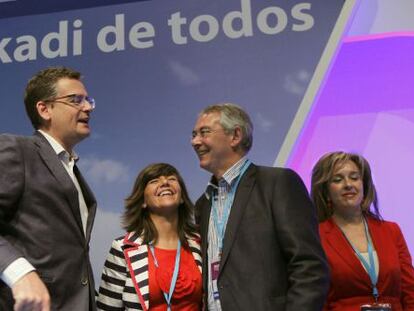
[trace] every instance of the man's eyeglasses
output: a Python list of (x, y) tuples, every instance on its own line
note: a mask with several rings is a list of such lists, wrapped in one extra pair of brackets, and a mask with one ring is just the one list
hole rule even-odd
[(196, 130), (192, 131), (192, 139), (197, 138), (195, 137), (200, 136), (200, 138), (205, 138), (209, 136), (214, 132), (221, 130), (225, 130), (221, 128), (216, 129), (212, 129), (208, 127), (204, 127), (197, 131)]
[[(91, 107), (91, 109), (94, 109), (96, 105), (95, 103), (95, 99), (91, 97), (82, 95), (74, 94), (71, 94), (63, 96), (44, 100), (42, 101), (46, 102), (57, 102), (65, 104), (81, 109), (85, 108), (85, 103), (88, 103)], [(60, 99), (67, 99), (67, 101), (63, 101)]]

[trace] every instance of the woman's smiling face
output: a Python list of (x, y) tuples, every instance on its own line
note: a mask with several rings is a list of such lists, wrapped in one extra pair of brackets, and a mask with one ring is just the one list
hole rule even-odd
[(177, 176), (173, 175), (169, 176), (160, 176), (156, 178), (151, 179), (147, 184), (144, 191), (144, 203), (151, 212), (159, 213), (175, 211), (182, 202), (181, 193), (181, 188)]
[(333, 175), (329, 181), (328, 188), (329, 198), (335, 213), (335, 211), (340, 211), (346, 212), (347, 209), (352, 208), (360, 208), (364, 197), (363, 184), (361, 173), (356, 164), (352, 161), (349, 160), (343, 163), (337, 164), (334, 170)]

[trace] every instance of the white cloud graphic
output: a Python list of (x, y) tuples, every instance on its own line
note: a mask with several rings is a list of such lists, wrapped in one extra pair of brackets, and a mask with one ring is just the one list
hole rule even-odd
[(200, 80), (199, 76), (190, 68), (176, 61), (169, 61), (169, 66), (174, 76), (176, 76), (181, 83), (182, 84), (186, 86), (190, 86), (198, 84)]
[(260, 112), (256, 114), (255, 121), (255, 125), (256, 125), (264, 132), (269, 132), (270, 130), (274, 125), (274, 123), (268, 119), (261, 113)]
[(311, 77), (310, 73), (305, 70), (301, 70), (294, 73), (289, 74), (285, 77), (284, 86), (283, 84), (284, 89), (290, 93), (297, 95), (303, 95), (307, 87)]
[(92, 182), (98, 184), (103, 183), (107, 183), (124, 182), (128, 180), (128, 169), (125, 165), (120, 162), (114, 160), (108, 159), (82, 158), (80, 162), (80, 165), (85, 173)]

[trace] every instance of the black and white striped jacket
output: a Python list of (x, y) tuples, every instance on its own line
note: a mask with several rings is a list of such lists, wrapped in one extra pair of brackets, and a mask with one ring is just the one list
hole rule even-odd
[[(142, 239), (135, 232), (131, 232), (122, 237), (118, 238), (113, 241), (112, 246), (106, 260), (102, 274), (102, 276), (97, 303), (98, 310), (112, 311), (135, 310), (140, 310), (147, 311), (149, 307), (148, 250), (148, 246), (142, 243)], [(196, 263), (201, 273), (201, 254), (199, 241), (197, 241), (193, 238), (187, 238), (189, 246)]]

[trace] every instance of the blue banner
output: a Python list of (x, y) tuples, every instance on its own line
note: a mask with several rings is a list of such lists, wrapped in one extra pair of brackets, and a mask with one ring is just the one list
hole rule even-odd
[[(39, 70), (49, 66), (65, 65), (81, 71), (90, 96), (95, 97), (97, 104), (91, 120), (92, 135), (78, 146), (79, 164), (98, 199), (99, 213), (95, 222), (92, 250), (98, 275), (110, 240), (119, 234), (119, 216), (123, 211), (123, 200), (129, 193), (137, 173), (147, 164), (155, 162), (169, 162), (177, 167), (186, 181), (192, 198), (196, 199), (205, 189), (209, 176), (199, 168), (198, 160), (190, 144), (191, 133), (198, 112), (207, 105), (220, 102), (232, 102), (243, 106), (251, 116), (255, 127), (254, 144), (249, 156), (253, 162), (271, 166), (276, 157), (295, 116), (343, 8), (344, 0), (317, 1), (219, 0), (204, 1), (172, 0), (168, 1), (154, 0), (86, 8), (91, 1), (80, 2), (67, 11), (0, 19), (0, 131), (27, 135), (33, 131), (24, 111), (23, 92), (28, 79)], [(21, 0), (0, 3), (0, 11), (4, 18), (4, 7), (18, 5)], [(36, 5), (45, 9), (42, 13), (56, 11), (51, 3), (50, 11), (46, 11), (45, 3), (28, 4), (21, 12)], [(69, 9), (70, 1), (58, 1), (60, 9)]]

